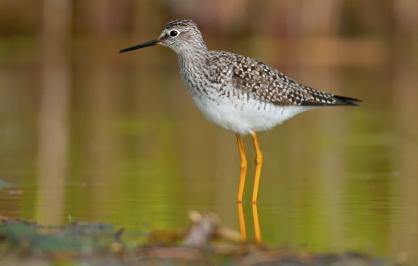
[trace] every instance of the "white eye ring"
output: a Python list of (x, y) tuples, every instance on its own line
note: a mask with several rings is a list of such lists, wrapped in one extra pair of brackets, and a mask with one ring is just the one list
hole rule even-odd
[(171, 37), (175, 37), (180, 33), (176, 30), (171, 30), (169, 33), (169, 34)]

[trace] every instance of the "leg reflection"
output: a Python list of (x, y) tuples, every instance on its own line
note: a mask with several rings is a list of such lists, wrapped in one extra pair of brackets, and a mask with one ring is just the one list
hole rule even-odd
[(246, 240), (246, 231), (245, 220), (242, 203), (238, 202), (240, 203), (237, 203), (237, 207), (238, 215), (239, 225), (241, 240), (244, 241)]
[(258, 213), (257, 206), (256, 204), (252, 204), (252, 213), (254, 229), (254, 238), (256, 243), (261, 243), (261, 233), (260, 229)]
[[(252, 204), (252, 215), (254, 230), (254, 240), (257, 244), (261, 243), (261, 233), (259, 219), (257, 206), (256, 204)], [(238, 215), (239, 227), (241, 239), (243, 241), (247, 240), (246, 237), (246, 226), (244, 212), (242, 203), (237, 203), (237, 211)]]

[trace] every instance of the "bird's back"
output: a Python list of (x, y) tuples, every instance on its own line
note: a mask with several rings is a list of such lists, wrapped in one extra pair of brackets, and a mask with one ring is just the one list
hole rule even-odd
[(248, 97), (256, 99), (260, 101), (274, 104), (280, 106), (321, 106), (344, 105), (357, 105), (359, 100), (352, 98), (337, 96), (331, 93), (320, 91), (311, 87), (301, 84), (291, 79), (276, 69), (264, 63), (252, 58), (238, 54), (222, 51), (209, 51), (204, 67), (207, 67), (206, 77), (211, 82), (220, 84), (219, 88), (222, 90), (225, 86), (230, 85), (238, 91), (235, 92), (244, 94)]

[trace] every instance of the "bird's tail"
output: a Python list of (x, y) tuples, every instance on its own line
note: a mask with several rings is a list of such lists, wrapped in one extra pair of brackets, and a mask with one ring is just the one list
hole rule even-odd
[(341, 96), (336, 95), (332, 97), (336, 100), (332, 105), (350, 106), (358, 106), (362, 101), (358, 99), (354, 98), (353, 98), (342, 96)]

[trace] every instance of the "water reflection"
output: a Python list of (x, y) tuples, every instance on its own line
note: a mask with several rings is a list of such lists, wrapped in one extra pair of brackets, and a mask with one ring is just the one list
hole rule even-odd
[(242, 203), (237, 203), (237, 210), (238, 216), (239, 228), (241, 239), (243, 241), (247, 239), (246, 228), (245, 218), (243, 208)]
[[(252, 219), (251, 221), (253, 226), (254, 240), (255, 243), (262, 243), (261, 231), (258, 212), (257, 204), (255, 203), (251, 203), (252, 210), (251, 215), (252, 215)], [(238, 217), (239, 229), (241, 240), (252, 240), (247, 238), (246, 221), (244, 213), (243, 206), (242, 202), (238, 202), (240, 203), (237, 203), (237, 209)]]
[(257, 204), (252, 204), (253, 211), (252, 213), (254, 229), (254, 238), (256, 243), (261, 243), (262, 240), (261, 235), (260, 225), (259, 221), (259, 217), (258, 213)]
[(42, 71), (42, 88), (40, 92), (41, 97), (40, 102), (38, 145), (39, 149), (38, 165), (39, 169), (38, 176), (38, 187), (36, 209), (36, 220), (43, 223), (61, 224), (64, 211), (65, 180), (67, 174), (68, 160), (68, 146), (69, 132), (68, 128), (69, 104), (69, 94), (70, 90), (68, 65), (64, 58), (64, 53), (56, 47), (49, 47), (48, 52), (50, 59), (44, 63)]
[[(286, 72), (301, 80), (322, 88), (334, 88), (334, 92), (351, 95), (364, 99), (364, 105), (358, 109), (343, 108), (316, 110), (297, 117), (270, 132), (262, 133), (261, 147), (265, 155), (258, 204), (255, 208), (248, 204), (251, 186), (246, 186), (243, 206), (237, 208), (247, 225), (246, 232), (236, 213), (236, 188), (239, 174), (237, 154), (232, 135), (208, 123), (196, 109), (180, 82), (175, 63), (175, 56), (167, 51), (154, 50), (121, 60), (113, 48), (105, 51), (91, 51), (90, 55), (83, 54), (73, 62), (61, 60), (46, 62), (41, 72), (32, 65), (1, 66), (0, 120), (3, 128), (0, 132), (0, 176), (7, 181), (22, 186), (22, 195), (13, 195), (0, 191), (0, 212), (5, 215), (41, 220), (45, 223), (63, 222), (69, 215), (76, 219), (114, 223), (137, 229), (146, 227), (173, 228), (187, 224), (187, 210), (210, 211), (217, 213), (226, 225), (240, 230), (249, 238), (253, 236), (270, 245), (298, 247), (303, 246), (315, 251), (361, 250), (380, 255), (415, 256), (413, 251), (417, 244), (416, 178), (418, 171), (414, 158), (418, 151), (418, 126), (410, 119), (417, 111), (415, 86), (418, 82), (416, 69), (402, 61), (390, 69), (373, 68), (287, 67)], [(243, 144), (249, 148), (252, 142), (248, 137)], [(254, 158), (254, 151), (248, 149), (248, 158)], [(248, 173), (254, 172), (254, 165), (249, 165)]]

